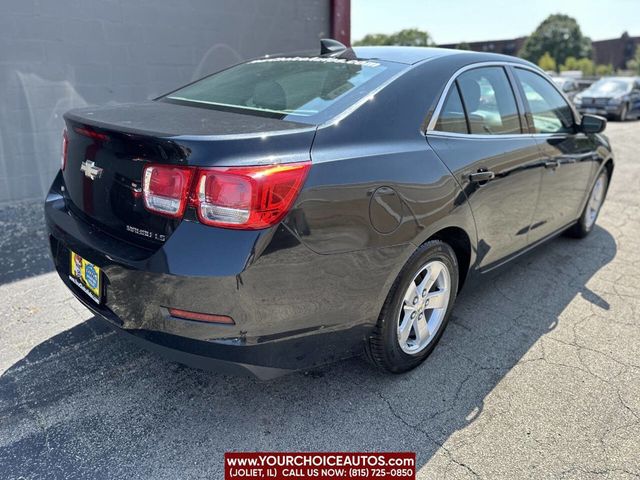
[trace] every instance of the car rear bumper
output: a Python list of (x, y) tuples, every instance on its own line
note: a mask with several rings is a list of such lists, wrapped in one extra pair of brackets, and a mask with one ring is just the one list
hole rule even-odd
[(269, 380), (284, 375), (294, 369), (276, 368), (254, 364), (244, 362), (248, 361), (260, 362), (260, 356), (251, 355), (250, 348), (235, 348), (237, 354), (244, 350), (246, 355), (235, 355), (225, 351), (224, 345), (219, 346), (214, 342), (200, 342), (196, 340), (155, 331), (140, 329), (126, 329), (122, 327), (122, 320), (108, 308), (98, 306), (84, 294), (58, 270), (62, 280), (81, 303), (106, 323), (117, 333), (124, 336), (139, 347), (160, 355), (166, 359), (187, 365), (194, 368), (238, 375), (250, 375), (262, 380)]
[[(213, 228), (184, 220), (164, 244), (153, 252), (115, 238), (76, 216), (69, 209), (58, 177), (45, 202), (45, 215), (55, 267), (64, 283), (85, 306), (142, 344), (182, 363), (206, 369), (248, 372), (262, 379), (272, 378), (288, 371), (311, 367), (360, 354), (364, 340), (373, 326), (402, 257), (413, 248), (402, 246), (332, 255), (319, 255), (306, 248), (289, 229), (283, 226), (261, 231), (238, 231)], [(104, 287), (103, 301), (99, 306), (70, 280), (70, 249), (102, 269)], [(233, 325), (187, 320), (169, 315), (169, 308), (227, 316), (235, 320)]]
[[(122, 335), (137, 346), (173, 361), (195, 368), (229, 374), (252, 376), (260, 380), (270, 380), (303, 368), (308, 368), (323, 364), (359, 353), (359, 347), (348, 356), (349, 349), (360, 344), (369, 329), (363, 327), (319, 335), (311, 335), (279, 342), (268, 341), (253, 345), (240, 343), (235, 344), (219, 341), (205, 341), (171, 334), (156, 330), (123, 328), (122, 319), (107, 308), (98, 306), (58, 271), (62, 280), (81, 303), (106, 323), (117, 333)], [(328, 346), (334, 349), (336, 356), (331, 356)], [(308, 355), (309, 352), (318, 352), (318, 355)]]

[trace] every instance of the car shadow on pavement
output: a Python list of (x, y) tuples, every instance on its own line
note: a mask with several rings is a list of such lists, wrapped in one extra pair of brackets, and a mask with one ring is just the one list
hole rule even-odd
[[(431, 357), (418, 369), (399, 376), (380, 374), (359, 358), (265, 382), (190, 369), (140, 350), (95, 317), (40, 344), (0, 377), (0, 478), (39, 477), (42, 472), (52, 472), (52, 477), (131, 478), (223, 478), (223, 451), (317, 451), (417, 451), (418, 468), (425, 464), (445, 442), (456, 445), (456, 432), (481, 419), (484, 403), (505, 375), (518, 375), (521, 364), (544, 359), (537, 342), (561, 322), (573, 322), (595, 310), (610, 308), (606, 300), (586, 287), (591, 277), (616, 256), (616, 243), (609, 232), (599, 227), (583, 242), (560, 237), (517, 261), (508, 270), (460, 296), (447, 331)], [(510, 414), (509, 399), (492, 395), (492, 412)]]

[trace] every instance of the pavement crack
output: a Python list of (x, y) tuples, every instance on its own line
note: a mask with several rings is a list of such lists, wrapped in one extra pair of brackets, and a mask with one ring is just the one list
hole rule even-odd
[(435, 438), (428, 432), (420, 427), (419, 425), (410, 423), (400, 414), (396, 412), (392, 404), (381, 392), (377, 392), (378, 396), (385, 402), (392, 416), (399, 420), (405, 426), (425, 436), (430, 441), (443, 451), (451, 462), (465, 469), (476, 478), (482, 478), (473, 468), (465, 463), (457, 460), (449, 448), (442, 442)]

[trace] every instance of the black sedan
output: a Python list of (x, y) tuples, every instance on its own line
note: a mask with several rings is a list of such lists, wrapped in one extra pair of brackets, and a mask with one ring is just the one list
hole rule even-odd
[(51, 250), (60, 278), (85, 306), (142, 344), (189, 365), (231, 371), (248, 371), (263, 379), (363, 353), (382, 370), (403, 373), (424, 361), (441, 337), (460, 289), (561, 232), (584, 238), (593, 229), (614, 168), (610, 145), (602, 132), (607, 122), (599, 116), (579, 115), (549, 78), (538, 67), (514, 57), (445, 49), (397, 47), (366, 47), (349, 49), (333, 41), (324, 41), (320, 55), (265, 57), (239, 64), (148, 102), (69, 111), (65, 116), (62, 164), (44, 204)]
[(594, 83), (588, 88), (574, 97), (574, 102), (576, 106), (581, 113), (592, 114), (596, 114), (621, 121), (634, 118), (640, 118), (640, 78), (634, 77), (605, 77)]

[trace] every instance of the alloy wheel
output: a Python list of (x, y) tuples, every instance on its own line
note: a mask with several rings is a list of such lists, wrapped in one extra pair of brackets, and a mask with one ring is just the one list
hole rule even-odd
[(435, 337), (445, 317), (449, 303), (451, 291), (451, 275), (446, 265), (442, 262), (435, 260), (429, 262), (419, 269), (406, 290), (398, 316), (397, 327), (397, 335), (399, 344), (403, 352), (413, 355), (423, 351)]
[(628, 107), (625, 103), (625, 105), (623, 105), (622, 110), (620, 116), (620, 121), (624, 122), (625, 120), (626, 122), (628, 111)]
[(592, 190), (587, 206), (585, 222), (585, 228), (590, 229), (595, 222), (603, 202), (606, 188), (606, 176), (603, 172), (598, 178)]

